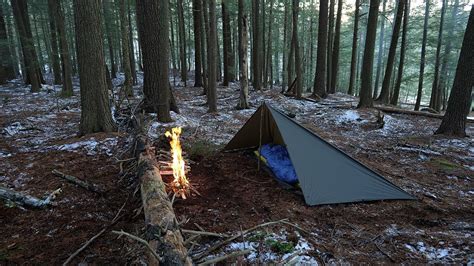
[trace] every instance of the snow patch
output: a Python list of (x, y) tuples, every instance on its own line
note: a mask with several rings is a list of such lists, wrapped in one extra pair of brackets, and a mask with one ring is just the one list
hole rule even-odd
[(343, 115), (336, 117), (336, 123), (340, 124), (343, 123), (358, 121), (361, 121), (361, 119), (359, 115), (356, 111), (352, 110), (348, 110), (344, 112)]
[(107, 138), (103, 140), (98, 141), (94, 138), (77, 142), (59, 145), (53, 146), (50, 148), (62, 151), (72, 151), (83, 150), (87, 152), (87, 155), (105, 154), (109, 156), (113, 156), (113, 148), (118, 144), (118, 140), (115, 136), (114, 138)]

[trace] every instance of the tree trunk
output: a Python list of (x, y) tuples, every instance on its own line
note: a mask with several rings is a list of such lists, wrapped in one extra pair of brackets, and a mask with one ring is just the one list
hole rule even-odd
[(228, 86), (230, 81), (234, 79), (232, 75), (233, 70), (232, 53), (233, 55), (232, 48), (232, 41), (230, 24), (230, 20), (229, 11), (227, 5), (228, 0), (222, 0), (221, 4), (222, 8), (222, 12), (223, 42), (223, 48), (224, 74), (223, 85)]
[(17, 27), (23, 54), (24, 64), (26, 72), (26, 83), (31, 85), (31, 92), (39, 92), (43, 80), (35, 49), (29, 20), (27, 2), (26, 0), (11, 0), (12, 9)]
[(398, 103), (401, 84), (403, 76), (403, 72), (404, 64), (406, 49), (406, 40), (408, 32), (407, 33), (408, 28), (409, 10), (409, 4), (410, 0), (406, 0), (404, 4), (405, 6), (404, 10), (403, 27), (403, 31), (400, 50), (400, 59), (399, 63), (397, 80), (394, 88), (392, 97), (391, 98), (390, 104), (396, 106)]
[(217, 51), (218, 47), (217, 38), (217, 32), (216, 9), (216, 0), (204, 0), (208, 2), (209, 18), (209, 26), (208, 41), (207, 45), (208, 49), (208, 66), (209, 70), (208, 85), (209, 86), (207, 94), (208, 104), (209, 108), (208, 112), (212, 113), (217, 112), (217, 97), (216, 93), (217, 69)]
[(60, 65), (58, 45), (56, 20), (55, 3), (58, 0), (48, 0), (48, 10), (49, 16), (51, 44), (52, 68), (54, 76), (54, 84), (61, 84), (61, 70)]
[(62, 73), (62, 86), (63, 84), (61, 95), (64, 97), (68, 97), (73, 95), (72, 74), (72, 70), (70, 58), (70, 54), (67, 40), (65, 24), (64, 17), (64, 13), (61, 6), (61, 1), (52, 1), (54, 6), (53, 6), (55, 14), (56, 22), (56, 27), (58, 35), (59, 41), (59, 47), (61, 59)]
[(376, 34), (377, 28), (378, 12), (380, 0), (370, 0), (370, 5), (368, 21), (366, 37), (362, 67), (361, 75), (361, 79), (360, 100), (357, 108), (362, 108), (373, 107), (372, 90), (372, 82), (373, 66)]
[(5, 21), (4, 19), (2, 6), (0, 3), (0, 84), (4, 84), (7, 80), (15, 78), (15, 74), (12, 59), (11, 61), (8, 36)]
[(205, 69), (204, 74), (205, 72), (205, 83), (204, 94), (207, 95), (207, 92), (209, 88), (209, 53), (208, 49), (209, 35), (209, 14), (208, 1), (206, 0), (202, 0), (203, 8), (202, 16), (204, 27), (204, 32), (202, 40), (203, 40), (203, 46), (202, 44), (204, 56), (203, 57), (203, 69)]
[(326, 70), (327, 75), (326, 84), (327, 88), (326, 89), (327, 93), (332, 93), (331, 89), (332, 87), (332, 53), (334, 38), (334, 18), (335, 0), (329, 0), (329, 11), (328, 32), (327, 53), (327, 66)]
[(302, 96), (303, 86), (302, 66), (299, 48), (298, 31), (298, 18), (299, 4), (299, 0), (293, 0), (292, 2), (293, 18), (293, 33), (292, 40), (294, 47), (295, 53), (295, 58), (296, 78), (297, 82), (296, 83), (296, 96), (299, 100)]
[(75, 27), (79, 70), (79, 74), (81, 89), (81, 110), (80, 135), (97, 132), (108, 132), (116, 130), (111, 114), (107, 86), (103, 45), (102, 21), (100, 8), (101, 4), (100, 0), (78, 0), (73, 2), (74, 6)]
[[(450, 57), (452, 46), (452, 42), (454, 30), (456, 24), (456, 20), (457, 12), (459, 5), (459, 0), (455, 0), (452, 9), (451, 17), (447, 36), (446, 40), (445, 49), (443, 56), (439, 78), (439, 82), (437, 92), (438, 90), (438, 97), (437, 102), (440, 109), (442, 104), (444, 101), (444, 96), (446, 92), (447, 82), (448, 68), (448, 64)], [(443, 100), (440, 99), (443, 97)]]
[(320, 0), (319, 16), (318, 21), (319, 22), (318, 29), (317, 57), (317, 62), (315, 76), (313, 91), (313, 96), (318, 96), (323, 98), (327, 96), (326, 89), (326, 59), (327, 53), (328, 31), (328, 27), (327, 23), (328, 19), (328, 0)]
[(437, 47), (435, 59), (435, 66), (433, 82), (432, 86), (432, 90), (430, 99), (430, 103), (429, 107), (436, 110), (436, 111), (440, 111), (440, 106), (439, 102), (440, 96), (440, 92), (438, 91), (439, 87), (439, 74), (440, 60), (441, 60), (440, 56), (442, 45), (443, 28), (444, 24), (444, 19), (446, 8), (447, 0), (442, 0), (441, 18), (440, 23), (438, 35)]
[(292, 82), (288, 82), (289, 78), (288, 79), (287, 68), (287, 61), (289, 61), (289, 58), (287, 54), (289, 53), (288, 46), (288, 6), (289, 6), (287, 2), (289, 0), (283, 0), (285, 1), (284, 10), (284, 15), (283, 44), (282, 73), (282, 91), (280, 92), (284, 93), (285, 91), (285, 87), (288, 86)]
[(126, 96), (133, 96), (133, 81), (130, 62), (131, 62), (130, 57), (130, 49), (129, 42), (130, 44), (129, 35), (129, 25), (127, 13), (126, 14), (125, 0), (119, 0), (120, 23), (120, 27), (122, 44), (122, 62), (125, 78), (122, 89), (122, 93)]
[(201, 47), (202, 43), (201, 39), (202, 27), (202, 21), (201, 17), (202, 7), (201, 0), (193, 0), (193, 19), (194, 31), (195, 61), (195, 80), (194, 87), (203, 87), (202, 74), (202, 56)]
[(353, 95), (354, 93), (354, 87), (356, 79), (357, 54), (357, 46), (358, 32), (359, 16), (360, 0), (356, 0), (355, 6), (354, 23), (353, 35), (352, 46), (351, 58), (350, 73), (348, 93), (349, 95)]
[(180, 52), (180, 67), (181, 79), (185, 87), (187, 84), (187, 73), (186, 52), (186, 43), (185, 28), (184, 17), (183, 0), (177, 0), (178, 25), (179, 46)]
[(426, 0), (425, 9), (424, 22), (423, 31), (422, 48), (421, 52), (420, 65), (419, 79), (418, 84), (417, 96), (414, 110), (417, 111), (420, 109), (422, 95), (423, 87), (424, 72), (425, 64), (426, 49), (427, 35), (428, 26), (429, 10), (429, 1), (431, 0)]
[(261, 36), (260, 29), (260, 1), (252, 1), (252, 21), (253, 19), (252, 28), (253, 36), (252, 43), (253, 41), (252, 54), (252, 70), (253, 86), (255, 90), (261, 90), (261, 77), (260, 72), (261, 74), (260, 67), (261, 69), (260, 56), (261, 51), (260, 42), (260, 34)]
[(336, 91), (338, 75), (339, 61), (340, 38), (341, 21), (342, 13), (343, 0), (338, 0), (338, 5), (336, 21), (334, 41), (332, 55), (332, 65), (331, 82), (330, 93), (335, 93)]
[(105, 19), (105, 27), (107, 43), (108, 45), (109, 57), (111, 65), (110, 72), (111, 70), (111, 78), (116, 78), (117, 67), (116, 66), (115, 62), (114, 47), (112, 35), (112, 27), (111, 22), (112, 18), (110, 13), (111, 7), (112, 9), (110, 2), (112, 0), (103, 0), (103, 11)]
[(267, 42), (266, 57), (265, 61), (266, 61), (265, 65), (264, 82), (264, 87), (267, 87), (269, 82), (271, 83), (271, 87), (273, 87), (273, 79), (270, 78), (272, 71), (272, 60), (271, 60), (273, 52), (272, 47), (272, 38), (273, 18), (274, 0), (270, 0), (269, 22)]
[(247, 15), (243, 13), (245, 12), (244, 0), (238, 0), (238, 17), (239, 51), (239, 60), (240, 78), (239, 76), (240, 84), (240, 92), (239, 103), (237, 107), (239, 109), (249, 109), (248, 98), (249, 91), (248, 84), (248, 24)]
[[(384, 45), (385, 22), (385, 17), (383, 17), (382, 20), (380, 28), (379, 44), (377, 57), (378, 57), (377, 63), (376, 76), (374, 88), (373, 98), (376, 99), (378, 95), (379, 83), (381, 71), (383, 67)], [(383, 15), (387, 14), (386, 13), (386, 4), (387, 0), (383, 0)]]
[(133, 34), (132, 20), (131, 11), (131, 0), (127, 0), (128, 4), (127, 6), (128, 12), (128, 21), (129, 37), (130, 57), (130, 61), (131, 71), (132, 75), (133, 85), (136, 85), (138, 83), (136, 69), (135, 51), (134, 47)]
[(169, 58), (170, 54), (169, 37), (169, 1), (143, 0), (137, 0), (137, 16), (141, 17), (138, 26), (143, 56), (144, 72), (144, 83), (143, 87), (144, 95), (144, 107), (147, 112), (156, 112), (158, 115), (158, 120), (162, 122), (171, 122), (170, 109), (170, 88), (168, 74), (169, 76)]
[(393, 31), (389, 51), (387, 59), (386, 66), (381, 92), (377, 100), (383, 103), (388, 103), (390, 98), (390, 86), (391, 76), (393, 71), (397, 45), (398, 43), (398, 39), (400, 31), (403, 12), (406, 0), (399, 0), (397, 6), (397, 11), (393, 29)]
[(436, 132), (436, 134), (442, 134), (458, 136), (466, 136), (465, 130), (466, 126), (467, 116), (470, 110), (472, 89), (474, 86), (474, 53), (471, 51), (474, 51), (474, 5), (471, 5), (471, 10), (465, 33), (459, 58), (455, 76), (448, 103), (447, 110), (440, 126)]

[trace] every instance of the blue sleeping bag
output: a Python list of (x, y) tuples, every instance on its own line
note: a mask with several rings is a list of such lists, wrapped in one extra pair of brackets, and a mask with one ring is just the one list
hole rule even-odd
[(298, 179), (295, 170), (293, 166), (286, 148), (284, 146), (272, 144), (266, 144), (262, 146), (261, 145), (260, 154), (263, 158), (264, 157), (267, 165), (272, 171), (277, 178), (282, 181), (293, 185), (297, 183)]

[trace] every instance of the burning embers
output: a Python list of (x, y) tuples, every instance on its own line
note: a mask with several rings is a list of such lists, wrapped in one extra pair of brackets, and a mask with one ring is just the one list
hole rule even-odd
[(182, 150), (180, 141), (180, 137), (182, 130), (179, 126), (176, 128), (172, 128), (172, 130), (165, 133), (166, 137), (170, 138), (171, 153), (172, 159), (171, 167), (172, 169), (172, 173), (174, 178), (170, 185), (170, 186), (173, 191), (177, 196), (181, 196), (181, 198), (186, 199), (186, 196), (189, 192), (189, 182), (186, 176), (186, 168), (185, 161), (183, 158)]

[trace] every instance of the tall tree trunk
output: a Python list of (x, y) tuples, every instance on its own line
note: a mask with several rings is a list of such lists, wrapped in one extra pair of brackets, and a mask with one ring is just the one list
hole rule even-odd
[(185, 87), (187, 84), (187, 73), (186, 52), (186, 45), (185, 26), (184, 17), (183, 0), (177, 0), (178, 25), (179, 46), (180, 52), (180, 67), (181, 79)]
[(319, 22), (318, 29), (317, 57), (317, 62), (315, 76), (313, 91), (313, 96), (326, 97), (326, 66), (327, 47), (328, 37), (328, 24), (327, 26), (328, 18), (328, 0), (320, 0), (319, 16), (318, 21)]
[(61, 84), (61, 70), (60, 65), (57, 35), (56, 14), (54, 11), (54, 7), (56, 0), (48, 0), (48, 8), (49, 18), (51, 42), (52, 62), (52, 66), (54, 77), (54, 84)]
[(299, 44), (298, 35), (298, 18), (299, 4), (299, 0), (292, 0), (293, 20), (293, 29), (292, 40), (295, 52), (295, 58), (296, 78), (297, 82), (296, 83), (296, 96), (299, 100), (302, 96), (303, 86), (303, 80), (302, 65), (301, 61)]
[(422, 46), (420, 62), (420, 68), (418, 84), (417, 96), (414, 110), (417, 111), (420, 109), (422, 95), (423, 87), (424, 74), (425, 62), (426, 51), (427, 33), (428, 28), (429, 10), (430, 9), (429, 4), (430, 0), (425, 0), (425, 9), (424, 22), (423, 31)]
[(388, 55), (387, 59), (386, 66), (381, 92), (377, 100), (383, 103), (388, 103), (390, 98), (390, 86), (391, 76), (393, 71), (399, 34), (400, 33), (401, 23), (403, 15), (403, 11), (405, 4), (405, 0), (399, 0), (397, 6), (397, 11), (395, 21), (394, 23), (392, 36)]
[(260, 1), (252, 1), (252, 22), (253, 20), (252, 27), (253, 36), (252, 43), (253, 41), (252, 54), (252, 75), (253, 81), (252, 83), (255, 90), (261, 90), (261, 79), (260, 70), (261, 66), (260, 57), (261, 50), (260, 43), (261, 38), (260, 37), (261, 33), (260, 32)]
[(194, 87), (203, 87), (202, 74), (202, 56), (201, 47), (202, 19), (202, 7), (201, 0), (193, 0), (192, 5), (193, 3), (193, 15), (194, 37), (194, 51), (195, 61), (194, 59), (195, 65), (195, 80)]
[(224, 74), (223, 85), (228, 86), (230, 81), (234, 80), (233, 73), (233, 66), (232, 53), (233, 55), (232, 48), (232, 38), (230, 24), (230, 20), (229, 11), (227, 5), (228, 0), (222, 0), (221, 4), (222, 10), (223, 37), (223, 48)]
[[(446, 40), (445, 49), (443, 56), (439, 78), (438, 91), (438, 97), (437, 102), (441, 109), (441, 105), (445, 106), (444, 102), (444, 97), (446, 90), (447, 84), (448, 68), (448, 64), (450, 57), (452, 46), (452, 42), (454, 30), (456, 23), (456, 18), (459, 5), (459, 0), (455, 0), (452, 8), (451, 19), (450, 19), (448, 32)], [(443, 100), (440, 99), (443, 95)]]
[(266, 45), (267, 45), (266, 51), (265, 68), (265, 72), (263, 76), (264, 82), (264, 87), (267, 87), (269, 81), (271, 84), (272, 87), (273, 85), (273, 81), (272, 79), (268, 80), (271, 75), (272, 65), (271, 57), (272, 59), (272, 34), (273, 22), (273, 18), (274, 0), (270, 0), (269, 21), (268, 34), (267, 41)]
[(239, 62), (240, 78), (239, 76), (240, 84), (240, 92), (239, 103), (237, 107), (239, 109), (249, 109), (248, 97), (249, 99), (248, 76), (248, 24), (247, 15), (243, 12), (245, 12), (244, 0), (238, 0), (238, 20), (239, 48)]
[(465, 32), (461, 50), (458, 62), (455, 76), (448, 103), (447, 109), (440, 126), (436, 132), (436, 134), (442, 134), (458, 136), (466, 136), (465, 130), (466, 126), (467, 116), (469, 112), (471, 101), (472, 88), (474, 87), (474, 53), (471, 51), (474, 51), (474, 5), (471, 5), (471, 9), (469, 18)]
[(332, 53), (334, 38), (334, 18), (335, 0), (329, 0), (329, 17), (328, 32), (327, 53), (327, 65), (326, 74), (327, 72), (326, 86), (327, 86), (326, 90), (328, 93), (332, 93), (331, 89), (332, 87)]
[(4, 18), (2, 5), (0, 3), (0, 84), (4, 84), (8, 79), (13, 79), (15, 75), (14, 70), (13, 63), (10, 56), (10, 52), (8, 36), (7, 32), (6, 25)]
[(208, 49), (208, 56), (209, 78), (209, 86), (207, 94), (208, 104), (209, 108), (208, 112), (212, 113), (217, 112), (217, 96), (216, 92), (217, 70), (217, 57), (218, 59), (217, 51), (218, 47), (217, 38), (217, 31), (216, 8), (216, 0), (204, 0), (208, 2), (209, 18), (209, 36), (207, 45)]
[(27, 0), (11, 0), (12, 9), (17, 27), (21, 45), (23, 54), (24, 64), (26, 71), (26, 83), (31, 85), (31, 92), (37, 92), (41, 89), (41, 84), (43, 80), (34, 45), (28, 14)]
[(112, 36), (112, 24), (111, 26), (112, 15), (110, 14), (110, 10), (111, 10), (113, 5), (109, 4), (111, 0), (103, 0), (103, 11), (105, 19), (105, 26), (106, 36), (108, 47), (109, 53), (109, 57), (111, 65), (110, 71), (111, 73), (111, 78), (116, 78), (117, 67), (115, 63), (114, 46)]
[(122, 55), (123, 69), (125, 78), (122, 89), (123, 94), (127, 96), (133, 96), (133, 89), (132, 87), (133, 83), (133, 79), (132, 75), (130, 61), (131, 63), (130, 56), (130, 51), (129, 42), (130, 44), (129, 35), (129, 26), (128, 17), (126, 11), (125, 0), (119, 0), (120, 23), (120, 27), (122, 44)]
[(127, 6), (128, 12), (128, 21), (129, 37), (130, 57), (130, 61), (131, 71), (132, 75), (133, 85), (136, 85), (138, 83), (136, 69), (135, 51), (134, 47), (133, 34), (132, 20), (131, 9), (131, 0), (127, 0), (128, 4)]
[[(384, 46), (385, 21), (385, 17), (383, 17), (381, 22), (380, 31), (379, 42), (377, 60), (376, 76), (374, 88), (373, 98), (376, 99), (378, 95), (379, 83), (381, 71), (383, 67), (383, 60), (385, 47)], [(386, 4), (387, 0), (383, 0), (383, 6), (382, 11), (384, 16), (386, 13)]]
[(162, 122), (171, 122), (170, 110), (171, 92), (168, 76), (169, 74), (169, 59), (170, 55), (169, 36), (169, 1), (143, 0), (137, 0), (136, 4), (137, 14), (140, 18), (138, 27), (142, 50), (143, 55), (144, 79), (143, 89), (144, 93), (144, 107), (147, 112), (156, 112), (158, 115), (158, 120)]
[(73, 95), (72, 74), (72, 69), (68, 44), (67, 39), (67, 35), (65, 26), (64, 13), (61, 6), (61, 1), (52, 1), (53, 7), (52, 5), (55, 19), (59, 42), (59, 46), (61, 62), (62, 76), (62, 86), (63, 84), (61, 95), (64, 97), (69, 97)]
[(341, 21), (342, 13), (343, 0), (338, 0), (338, 5), (336, 21), (335, 32), (333, 48), (332, 55), (332, 65), (331, 82), (330, 93), (335, 93), (336, 91), (338, 75), (339, 61), (340, 38)]
[(356, 81), (356, 77), (357, 55), (357, 48), (358, 30), (359, 18), (360, 0), (356, 0), (355, 6), (354, 23), (353, 35), (352, 46), (351, 58), (350, 73), (348, 93), (349, 95), (353, 95), (354, 93), (354, 86)]
[(364, 54), (362, 66), (361, 77), (360, 102), (359, 100), (358, 108), (365, 108), (373, 106), (372, 91), (372, 82), (373, 66), (375, 46), (376, 34), (377, 28), (378, 12), (380, 0), (370, 0), (370, 4), (366, 37), (365, 45), (364, 50)]
[(446, 10), (447, 0), (442, 0), (441, 18), (440, 23), (438, 35), (437, 47), (435, 59), (435, 66), (433, 82), (432, 86), (432, 90), (430, 99), (430, 103), (429, 107), (438, 111), (440, 110), (440, 105), (438, 101), (439, 101), (440, 97), (440, 92), (438, 91), (439, 87), (439, 74), (440, 60), (441, 60), (440, 56), (442, 45), (442, 41), (444, 21), (445, 12)]
[(404, 11), (403, 26), (403, 31), (400, 50), (400, 59), (399, 63), (397, 80), (394, 88), (392, 97), (391, 98), (390, 104), (394, 105), (398, 104), (400, 89), (403, 76), (403, 72), (404, 64), (406, 49), (406, 42), (408, 31), (409, 8), (409, 4), (410, 0), (406, 0), (405, 5)]
[(203, 16), (204, 32), (202, 40), (204, 41), (205, 45), (204, 44), (202, 45), (205, 56), (203, 56), (203, 70), (205, 67), (205, 83), (204, 94), (207, 95), (207, 92), (209, 88), (209, 53), (208, 49), (209, 35), (209, 10), (208, 6), (209, 6), (208, 0), (202, 0), (203, 8), (203, 13), (202, 11)]
[(289, 51), (288, 46), (288, 9), (289, 11), (288, 4), (288, 0), (284, 0), (285, 5), (284, 6), (284, 17), (283, 40), (283, 44), (282, 73), (282, 83), (283, 81), (282, 88), (282, 94), (285, 90), (285, 87), (287, 87), (291, 81), (289, 83), (288, 79), (289, 80), (287, 73), (287, 66), (289, 59), (288, 55)]
[(108, 132), (116, 130), (111, 114), (107, 86), (103, 44), (101, 4), (101, 0), (77, 0), (73, 2), (74, 4), (74, 9), (75, 27), (80, 81), (81, 89), (81, 113), (80, 132), (82, 135), (96, 132)]

